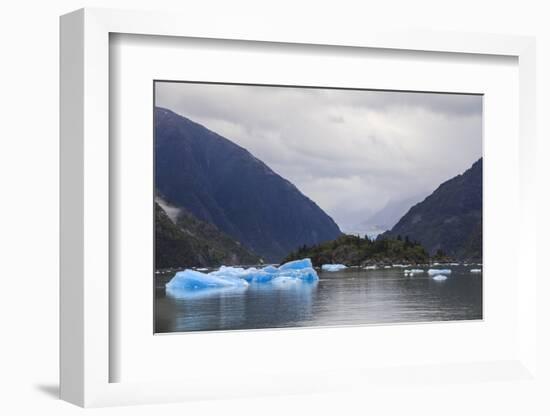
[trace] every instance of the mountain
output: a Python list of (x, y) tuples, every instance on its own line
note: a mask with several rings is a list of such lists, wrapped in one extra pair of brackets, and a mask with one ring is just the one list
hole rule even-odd
[(311, 200), (304, 195), (291, 183), (274, 172), (269, 167), (246, 150), (227, 139), (190, 120), (164, 108), (155, 108), (155, 177), (157, 191), (171, 204), (185, 209), (201, 221), (213, 224), (220, 230), (270, 262), (278, 262), (290, 252), (305, 244), (312, 245), (338, 237), (341, 233), (335, 222)]
[(381, 238), (396, 237), (400, 235), (420, 242), (432, 256), (440, 250), (448, 256), (463, 260), (481, 260), (482, 256), (482, 159), (479, 159), (465, 172), (441, 184), (434, 192), (421, 202), (413, 206), (390, 231), (382, 234)]
[(370, 216), (365, 220), (348, 230), (343, 230), (347, 233), (357, 235), (367, 235), (371, 238), (375, 238), (380, 234), (392, 228), (408, 210), (414, 204), (423, 199), (421, 196), (417, 195), (416, 196), (403, 199), (391, 200), (381, 209)]
[(195, 218), (192, 214), (180, 209), (175, 217), (168, 214), (159, 203), (155, 202), (155, 269), (174, 267), (203, 267), (225, 265), (256, 264), (260, 261), (259, 257), (246, 249), (240, 244), (218, 230), (214, 225), (203, 222)]

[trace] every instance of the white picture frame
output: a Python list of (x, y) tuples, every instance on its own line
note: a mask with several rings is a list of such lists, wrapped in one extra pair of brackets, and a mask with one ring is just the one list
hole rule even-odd
[(519, 223), (517, 254), (525, 278), (521, 280), (517, 296), (518, 324), (517, 353), (504, 360), (461, 363), (446, 362), (438, 365), (418, 363), (415, 377), (429, 379), (435, 373), (445, 373), (445, 377), (480, 382), (472, 374), (484, 372), (496, 377), (521, 381), (536, 376), (536, 258), (532, 245), (536, 238), (535, 170), (535, 42), (533, 38), (503, 35), (452, 33), (362, 31), (360, 35), (345, 33), (330, 33), (320, 28), (305, 32), (279, 27), (276, 23), (257, 22), (237, 28), (222, 20), (211, 26), (188, 15), (96, 9), (83, 9), (61, 17), (61, 294), (60, 317), (61, 398), (81, 406), (98, 406), (178, 401), (215, 397), (234, 397), (267, 394), (274, 391), (291, 393), (316, 392), (338, 389), (349, 383), (359, 386), (389, 381), (390, 377), (403, 376), (398, 370), (383, 367), (365, 373), (344, 368), (330, 370), (331, 377), (311, 383), (317, 374), (279, 374), (249, 385), (236, 383), (231, 386), (198, 377), (183, 381), (111, 382), (110, 365), (119, 358), (110, 347), (110, 311), (114, 308), (109, 279), (112, 263), (109, 255), (110, 223), (110, 171), (113, 167), (109, 152), (110, 118), (109, 105), (110, 93), (109, 62), (110, 34), (119, 34), (235, 40), (255, 42), (277, 42), (283, 44), (330, 45), (334, 47), (377, 48), (388, 50), (426, 51), (446, 54), (501, 55), (517, 58), (519, 70)]

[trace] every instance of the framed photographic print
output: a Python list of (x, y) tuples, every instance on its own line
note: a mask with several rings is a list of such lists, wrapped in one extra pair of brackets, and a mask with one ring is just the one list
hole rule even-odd
[(370, 324), (482, 319), (482, 95), (255, 85), (154, 81), (155, 246), (155, 333), (171, 332)]
[(233, 33), (231, 25), (208, 27), (187, 17), (164, 14), (87, 9), (61, 17), (61, 243), (61, 396), (83, 407), (201, 399), (370, 388), (399, 379), (404, 386), (434, 380), (494, 381), (530, 379), (535, 367), (535, 290), (533, 193), (534, 41), (530, 38), (485, 35), (365, 32), (361, 38), (313, 29), (308, 35), (267, 25)]

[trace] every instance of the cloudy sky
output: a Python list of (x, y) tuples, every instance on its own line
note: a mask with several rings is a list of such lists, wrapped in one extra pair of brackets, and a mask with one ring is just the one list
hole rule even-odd
[(437, 94), (355, 90), (320, 89), (156, 82), (156, 105), (164, 107), (201, 124), (245, 148), (279, 174), (292, 182), (306, 195), (313, 200), (335, 220), (343, 231), (355, 231), (358, 225), (387, 206), (407, 200), (421, 200), (430, 193), (442, 182), (466, 170), (482, 155), (482, 97), (473, 95)]

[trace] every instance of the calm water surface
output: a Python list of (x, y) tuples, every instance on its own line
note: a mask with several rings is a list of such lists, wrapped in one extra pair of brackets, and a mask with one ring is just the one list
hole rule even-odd
[(279, 286), (271, 284), (251, 284), (246, 290), (234, 291), (203, 291), (195, 296), (183, 298), (166, 293), (162, 284), (158, 284), (155, 294), (155, 318), (156, 332), (169, 332), (295, 327), (347, 325), (482, 319), (482, 275), (470, 273), (471, 266), (444, 267), (440, 268), (451, 268), (453, 273), (444, 281), (435, 281), (426, 273), (412, 277), (404, 276), (403, 269), (362, 270), (353, 268), (338, 272), (318, 272), (320, 279), (317, 283), (304, 283)]

